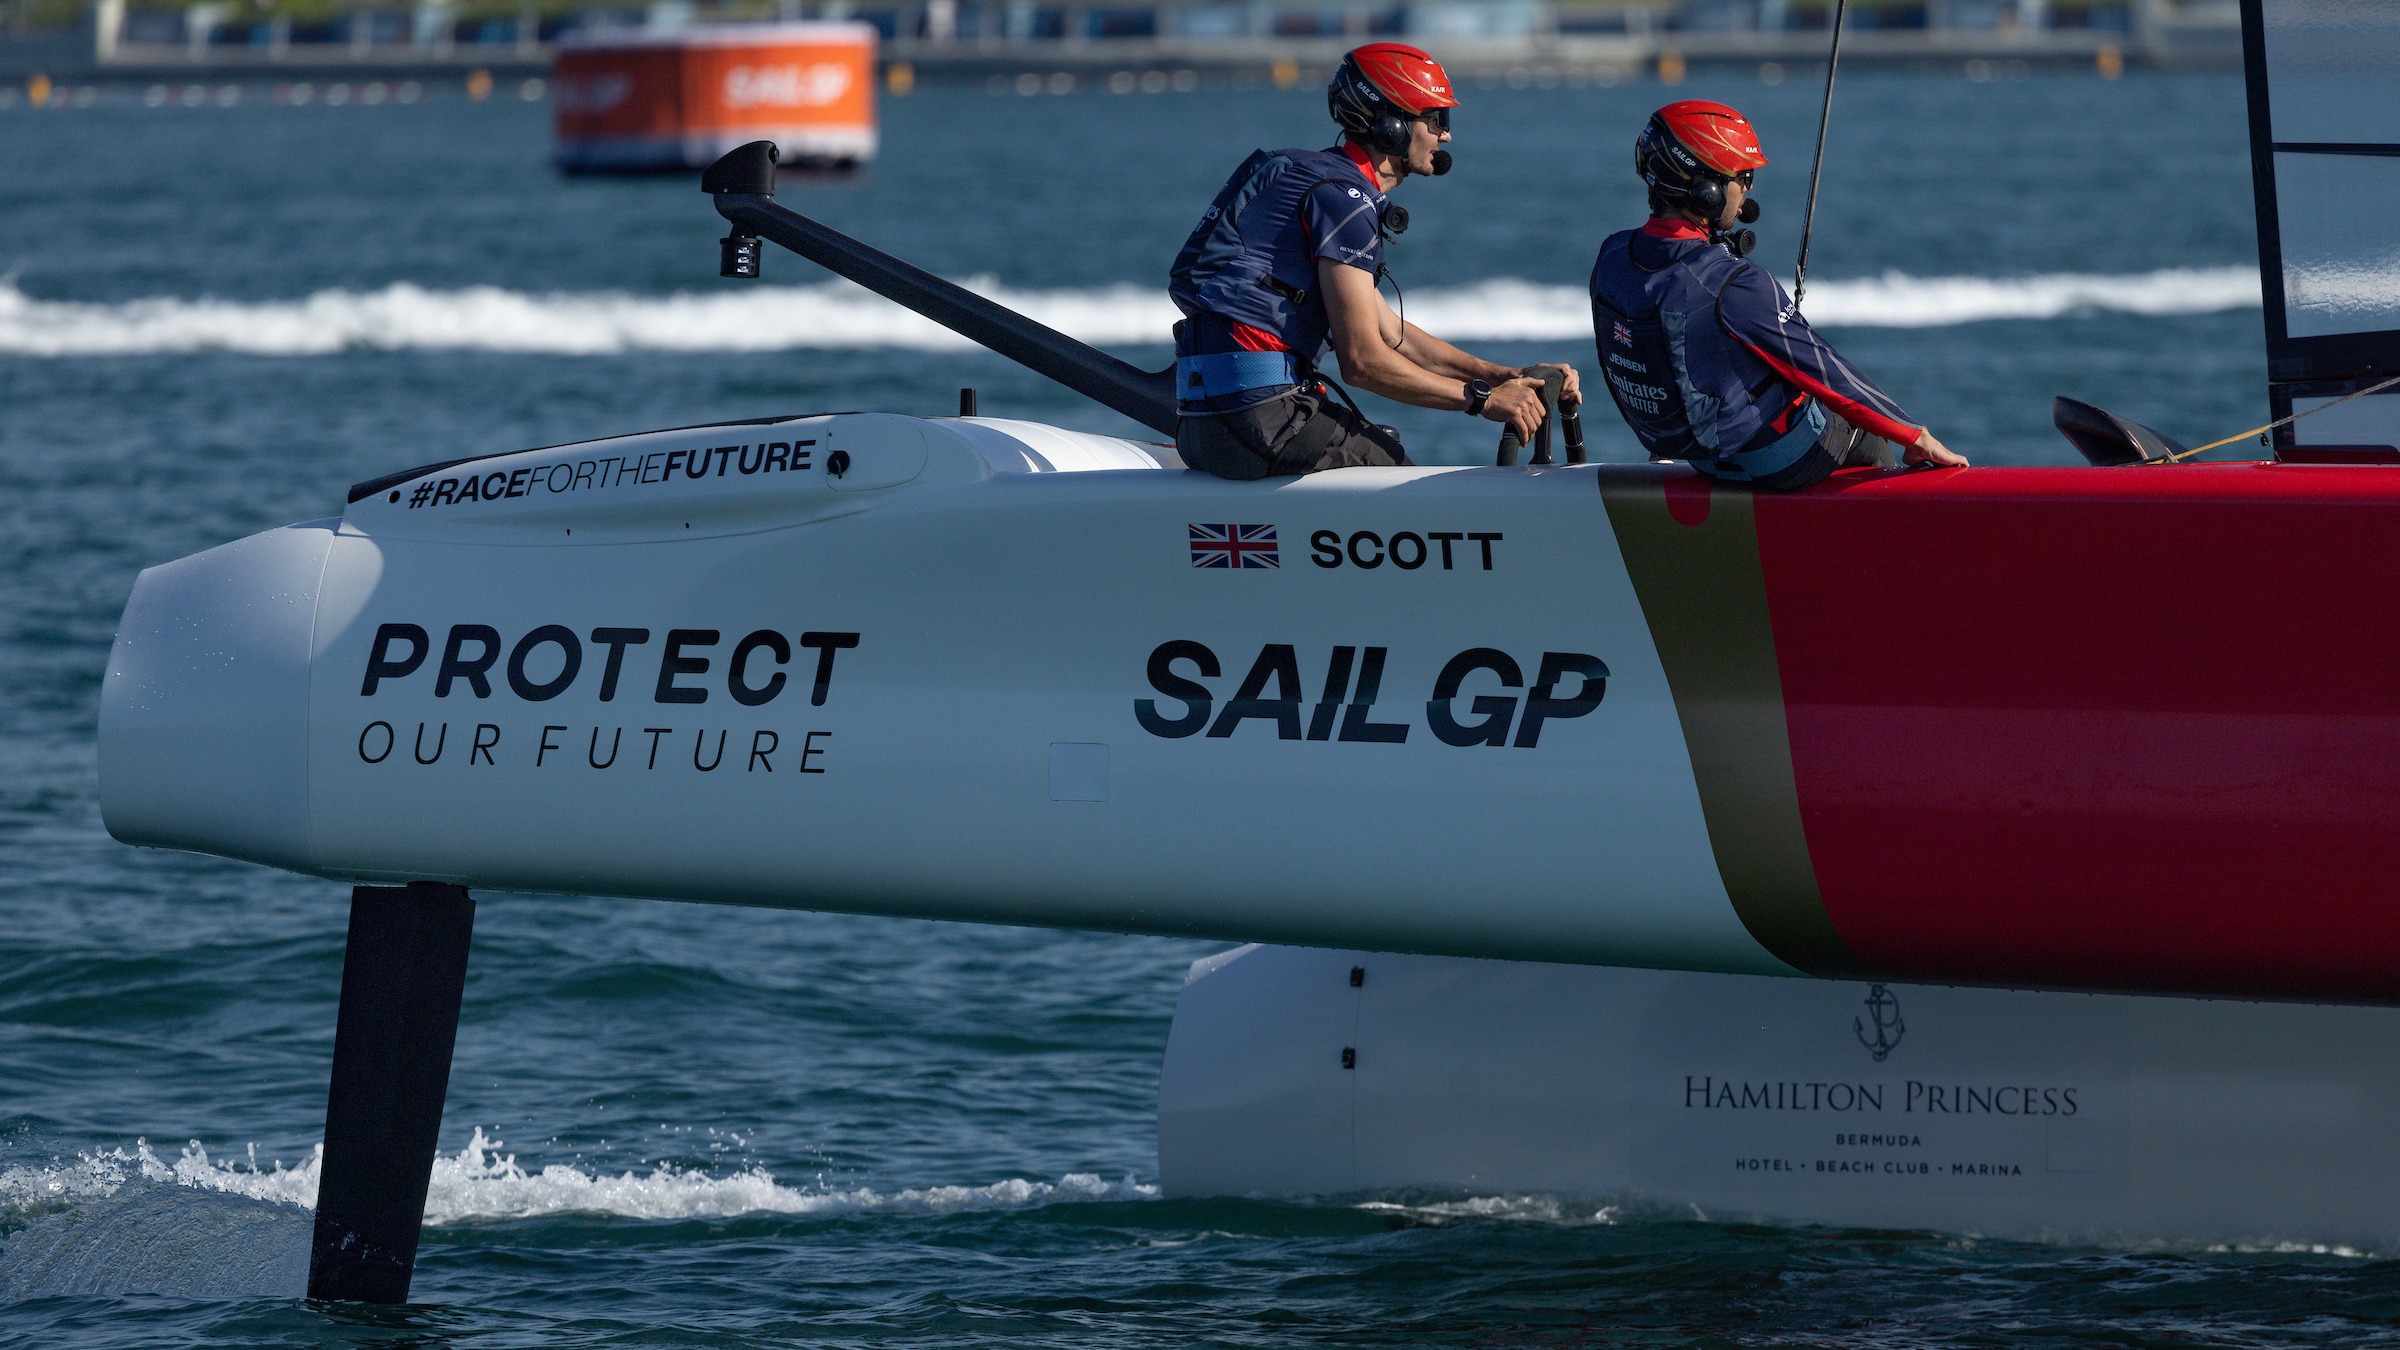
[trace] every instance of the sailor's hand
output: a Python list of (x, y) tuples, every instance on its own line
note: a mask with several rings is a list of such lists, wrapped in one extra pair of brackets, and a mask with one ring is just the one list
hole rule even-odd
[[(1572, 364), (1561, 363), (1544, 363), (1564, 372), (1561, 399), (1562, 403), (1581, 403), (1580, 380), (1576, 369)], [(1519, 374), (1531, 376), (1532, 372), (1542, 367), (1527, 367)]]
[(1494, 386), (1481, 414), (1486, 419), (1506, 424), (1523, 443), (1531, 443), (1544, 417), (1541, 381), (1521, 376)]
[(1916, 441), (1905, 449), (1905, 461), (1910, 464), (1925, 464), (1937, 467), (1965, 467), (1969, 462), (1966, 458), (1950, 450), (1927, 428), (1922, 431)]

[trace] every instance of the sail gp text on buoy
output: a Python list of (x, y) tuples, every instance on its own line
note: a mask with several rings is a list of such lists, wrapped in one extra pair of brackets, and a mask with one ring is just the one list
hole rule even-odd
[(845, 23), (696, 24), (670, 31), (597, 31), (562, 39), (554, 74), (559, 164), (571, 172), (609, 172), (676, 167), (699, 168), (734, 146), (761, 139), (776, 142), (787, 165), (853, 166), (871, 159), (876, 147), (873, 95), (875, 31), (869, 24)]
[(828, 62), (808, 65), (736, 66), (728, 70), (723, 81), (723, 105), (730, 110), (763, 106), (784, 107), (824, 107), (838, 102), (850, 89), (854, 74), (843, 66)]

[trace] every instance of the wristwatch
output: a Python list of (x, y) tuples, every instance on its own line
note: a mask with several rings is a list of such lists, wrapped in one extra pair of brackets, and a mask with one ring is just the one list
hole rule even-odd
[(1465, 413), (1472, 418), (1480, 416), (1492, 391), (1491, 384), (1481, 379), (1469, 379), (1463, 382), (1466, 401)]

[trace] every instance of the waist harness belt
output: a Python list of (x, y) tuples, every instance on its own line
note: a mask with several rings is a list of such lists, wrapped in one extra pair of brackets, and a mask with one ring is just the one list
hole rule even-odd
[(1744, 482), (1767, 478), (1799, 461), (1822, 437), (1827, 426), (1825, 414), (1813, 397), (1806, 404), (1791, 430), (1777, 439), (1746, 451), (1719, 455), (1712, 460), (1693, 459), (1693, 466), (1713, 478), (1727, 481)]
[(1188, 404), (1235, 395), (1257, 388), (1298, 385), (1301, 381), (1299, 366), (1291, 352), (1242, 351), (1179, 356), (1176, 363), (1178, 399)]

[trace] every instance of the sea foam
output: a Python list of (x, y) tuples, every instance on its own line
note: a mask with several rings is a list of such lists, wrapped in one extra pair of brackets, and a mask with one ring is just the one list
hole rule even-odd
[[(617, 292), (537, 293), (486, 286), (439, 290), (402, 282), (371, 291), (327, 290), (296, 299), (249, 301), (163, 296), (105, 303), (36, 299), (0, 280), (0, 356), (95, 357), (215, 351), (295, 358), (353, 351), (462, 350), (562, 355), (827, 349), (959, 349), (967, 341), (846, 281), (792, 286), (748, 286), (659, 296)], [(2167, 269), (2139, 274), (1915, 277), (1893, 272), (1874, 278), (1818, 280), (1807, 294), (1806, 314), (1829, 327), (1936, 327), (1997, 320), (2034, 320), (2105, 311), (2158, 317), (2255, 307), (2261, 302), (2258, 275), (2249, 267)], [(1408, 317), (1430, 331), (1463, 341), (1590, 340), (1590, 303), (1581, 288), (1496, 278), (1462, 287), (1412, 289), (1405, 298)], [(1130, 285), (1088, 289), (1019, 290), (982, 276), (964, 283), (980, 293), (1087, 342), (1108, 346), (1165, 344), (1177, 314), (1161, 290)]]
[[(1156, 1199), (1157, 1187), (1129, 1179), (1112, 1182), (1090, 1173), (1070, 1173), (1053, 1182), (1011, 1178), (985, 1184), (892, 1189), (792, 1187), (759, 1166), (721, 1174), (662, 1163), (645, 1172), (588, 1170), (571, 1164), (549, 1164), (530, 1171), (479, 1127), (459, 1152), (436, 1157), (426, 1205), (426, 1221), (433, 1224), (577, 1213), (647, 1219), (709, 1218), (743, 1215), (877, 1212), (930, 1214), (1029, 1207), (1064, 1202)], [(144, 1141), (132, 1147), (89, 1153), (45, 1167), (15, 1167), (0, 1172), (0, 1221), (28, 1219), (112, 1196), (127, 1185), (162, 1184), (314, 1208), (323, 1148), (298, 1164), (259, 1163), (254, 1150), (232, 1161), (217, 1161), (195, 1140), (170, 1163)]]
[[(297, 1297), (304, 1287), (323, 1146), (297, 1165), (260, 1164), (254, 1152), (222, 1162), (195, 1140), (170, 1162), (141, 1140), (131, 1147), (89, 1152), (49, 1165), (0, 1170), (0, 1227), (24, 1226), (0, 1243), (0, 1302), (58, 1295), (162, 1294), (183, 1297)], [(666, 1165), (615, 1174), (556, 1163), (530, 1171), (479, 1127), (462, 1150), (436, 1159), (426, 1204), (428, 1226), (566, 1215), (650, 1220), (867, 1213), (925, 1215), (1032, 1208), (1055, 1203), (1156, 1199), (1156, 1186), (1076, 1172), (1048, 1182), (1014, 1178), (983, 1184), (890, 1189), (793, 1187), (757, 1167), (721, 1174)]]

